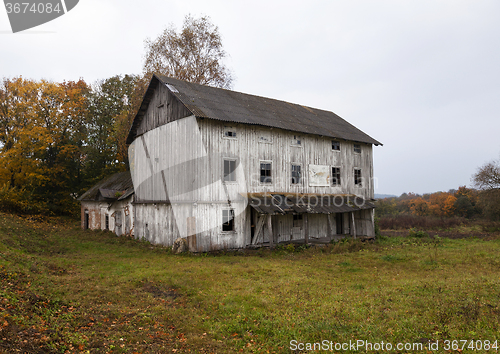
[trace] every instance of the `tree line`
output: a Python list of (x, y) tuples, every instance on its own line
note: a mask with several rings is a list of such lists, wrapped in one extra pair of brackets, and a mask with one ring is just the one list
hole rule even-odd
[(22, 77), (4, 78), (0, 81), (0, 210), (25, 213), (74, 214), (79, 210), (79, 202), (75, 199), (101, 179), (114, 173), (128, 169), (128, 157), (126, 139), (131, 124), (153, 73), (164, 75), (192, 82), (230, 89), (233, 80), (231, 71), (222, 63), (226, 56), (217, 26), (213, 25), (208, 17), (194, 18), (188, 15), (179, 31), (171, 24), (155, 40), (145, 40), (146, 55), (142, 75), (117, 75), (91, 84), (83, 80), (59, 82), (27, 79)]
[(469, 188), (465, 186), (460, 186), (457, 190), (453, 189), (446, 192), (439, 192), (420, 195), (413, 193), (404, 193), (398, 197), (381, 199), (376, 201), (376, 214), (380, 217), (402, 215), (407, 215), (426, 216), (440, 218), (446, 218), (457, 217), (469, 219), (480, 218), (484, 218), (495, 221), (500, 220), (500, 179), (495, 183), (487, 185), (482, 181), (491, 180), (492, 171), (496, 171), (500, 175), (500, 163), (496, 162), (491, 162), (477, 169), (479, 170), (473, 175), (472, 184), (475, 188)]
[(57, 83), (44, 80), (37, 81), (20, 77), (3, 79), (0, 83), (0, 196), (3, 209), (21, 212), (45, 212), (59, 214), (70, 213), (78, 206), (75, 197), (81, 194), (90, 186), (109, 174), (125, 170), (128, 164), (125, 140), (130, 124), (136, 93), (138, 77), (133, 75), (111, 77), (91, 85), (82, 80)]

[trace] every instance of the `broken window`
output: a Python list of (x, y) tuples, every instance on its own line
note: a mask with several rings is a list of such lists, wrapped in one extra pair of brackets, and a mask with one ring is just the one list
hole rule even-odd
[(235, 174), (236, 166), (236, 160), (234, 160), (226, 159), (225, 161), (224, 159), (224, 164), (223, 169), (224, 167), (224, 180), (225, 182), (229, 182), (236, 181), (236, 172)]
[(260, 165), (260, 182), (263, 183), (272, 183), (271, 164), (272, 166), (271, 162), (261, 162)]
[(301, 183), (301, 166), (299, 165), (293, 165), (292, 163), (291, 178), (291, 183), (293, 184), (297, 184)]
[(362, 185), (362, 180), (361, 169), (354, 169), (354, 184), (357, 186), (361, 187)]
[(361, 153), (361, 145), (359, 144), (354, 144), (354, 152), (357, 153)]
[(292, 145), (299, 146), (301, 146), (301, 136), (295, 135), (294, 134), (292, 141)]
[(332, 167), (332, 171), (331, 184), (333, 186), (340, 186), (341, 184), (340, 167)]
[(222, 231), (234, 231), (234, 210), (232, 209), (224, 209), (222, 212), (222, 224)]
[(236, 138), (237, 135), (236, 130), (234, 127), (225, 127), (224, 130), (224, 137), (229, 138)]
[(332, 150), (336, 151), (340, 151), (340, 142), (338, 141), (332, 141)]

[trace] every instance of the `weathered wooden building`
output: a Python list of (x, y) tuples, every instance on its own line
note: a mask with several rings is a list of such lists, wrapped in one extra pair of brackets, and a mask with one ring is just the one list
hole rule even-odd
[(102, 180), (78, 198), (81, 202), (81, 225), (83, 229), (94, 229), (109, 230), (118, 235), (133, 235), (134, 215), (133, 205), (134, 195), (134, 190), (131, 177), (129, 172), (120, 172)]
[(179, 237), (186, 237), (191, 251), (203, 251), (240, 248), (258, 244), (302, 240), (306, 242), (323, 237), (374, 236), (373, 203), (374, 194), (372, 146), (381, 144), (334, 113), (290, 103), (181, 81), (167, 77), (154, 75), (128, 135), (130, 170), (135, 190), (134, 213), (134, 233), (136, 238), (145, 238), (154, 243), (170, 245)]

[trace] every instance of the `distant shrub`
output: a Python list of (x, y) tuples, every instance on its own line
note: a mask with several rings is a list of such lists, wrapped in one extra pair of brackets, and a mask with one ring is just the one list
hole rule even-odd
[(420, 230), (419, 230), (415, 228), (411, 228), (409, 231), (408, 235), (409, 237), (413, 237), (420, 238), (429, 237), (429, 235), (427, 232)]
[(431, 229), (439, 229), (441, 230), (468, 224), (468, 220), (464, 218), (460, 217), (441, 218), (428, 216), (423, 216), (408, 214), (400, 214), (400, 215), (380, 217), (379, 226), (381, 230), (391, 230), (389, 229), (397, 230), (414, 228), (430, 230)]

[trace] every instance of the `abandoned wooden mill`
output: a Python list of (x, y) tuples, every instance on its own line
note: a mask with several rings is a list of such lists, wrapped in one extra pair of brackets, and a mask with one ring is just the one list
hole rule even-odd
[[(144, 238), (153, 243), (171, 246), (177, 238), (186, 238), (190, 251), (197, 252), (273, 245), (286, 242), (324, 242), (345, 237), (374, 237), (373, 145), (383, 145), (332, 112), (307, 107), (267, 98), (190, 83), (154, 74), (128, 135), (130, 172), (134, 190), (132, 202), (119, 204), (127, 207), (127, 211), (111, 207), (113, 200), (102, 206), (95, 207), (94, 217), (103, 220), (110, 217), (120, 221), (116, 234), (127, 232), (137, 238)], [(82, 198), (82, 227), (99, 224), (102, 229), (105, 222), (92, 223)], [(93, 195), (93, 201), (105, 199), (103, 195), (119, 195), (111, 187)], [(126, 212), (131, 216), (127, 218), (120, 214)], [(129, 225), (120, 226), (126, 219)]]

